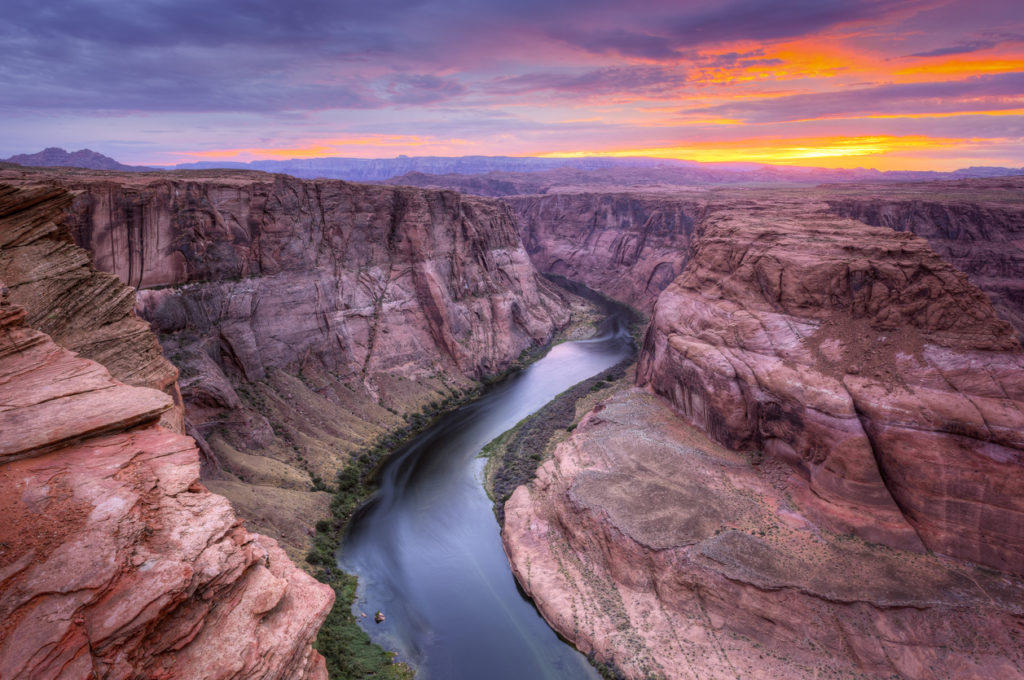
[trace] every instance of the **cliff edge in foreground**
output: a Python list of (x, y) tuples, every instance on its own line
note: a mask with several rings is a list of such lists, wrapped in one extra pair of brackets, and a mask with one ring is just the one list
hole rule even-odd
[[(174, 396), (154, 388), (130, 386), (114, 378), (105, 366), (75, 354), (26, 323), (34, 316), (10, 301), (7, 287), (0, 281), (0, 511), (6, 519), (0, 530), (0, 676), (43, 678), (125, 677), (176, 678), (327, 678), (323, 660), (310, 645), (334, 598), (331, 590), (295, 567), (272, 539), (245, 531), (225, 498), (209, 493), (199, 482), (199, 459), (194, 440), (158, 425), (161, 416), (174, 408)], [(22, 283), (83, 276), (83, 252), (69, 244), (56, 221), (69, 197), (48, 187), (0, 188), (0, 263)], [(122, 340), (129, 346), (155, 345), (152, 336), (140, 340), (138, 324), (106, 324), (106, 331), (127, 330)], [(48, 314), (73, 320), (82, 299), (75, 295), (57, 299)], [(132, 295), (118, 283), (103, 289), (112, 297), (92, 302), (96, 308), (116, 308), (112, 301)], [(33, 276), (25, 278), (10, 263), (26, 261), (23, 248), (39, 255)], [(96, 342), (116, 354), (117, 333), (106, 332)], [(165, 370), (157, 370), (146, 373), (160, 385)]]

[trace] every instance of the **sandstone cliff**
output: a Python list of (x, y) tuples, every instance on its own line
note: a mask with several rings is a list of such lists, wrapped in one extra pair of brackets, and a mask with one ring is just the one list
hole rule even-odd
[(705, 220), (688, 269), (660, 296), (640, 359), (638, 381), (668, 398), (680, 413), (731, 449), (760, 449), (791, 464), (808, 482), (807, 504), (817, 506), (822, 524), (895, 547), (930, 550), (1024, 574), (1024, 356), (1009, 324), (997, 317), (986, 297), (917, 237), (833, 218), (818, 203), (778, 202), (753, 213), (742, 206), (718, 211)]
[(517, 489), (505, 507), (504, 544), (517, 579), (555, 629), (600, 662), (613, 664), (629, 678), (806, 680), (832, 677), (972, 680), (1024, 678), (1024, 581), (954, 560), (886, 548), (820, 528), (792, 494), (791, 472), (784, 463), (723, 449), (683, 422), (658, 397), (635, 388), (617, 394), (593, 410), (540, 468), (535, 482)]
[(681, 273), (690, 255), (690, 241), (695, 229), (707, 210), (707, 197), (700, 194), (638, 193), (571, 193), (506, 198), (517, 216), (525, 246), (538, 269), (584, 283), (590, 288), (649, 313), (660, 292)]
[(0, 188), (0, 218), (4, 225), (4, 248), (0, 252), (0, 275), (9, 289), (11, 302), (25, 309), (29, 326), (49, 335), (60, 345), (102, 365), (117, 379), (131, 385), (159, 389), (173, 397), (176, 406), (165, 414), (163, 424), (178, 432), (183, 430), (183, 410), (176, 382), (178, 371), (161, 355), (161, 349), (148, 324), (135, 315), (133, 292), (112, 275), (96, 271), (90, 264), (89, 254), (74, 245), (62, 220), (63, 212), (72, 204), (73, 194), (52, 185), (37, 185), (24, 190), (3, 184)]
[(707, 190), (638, 188), (598, 192), (567, 189), (538, 196), (510, 196), (504, 199), (515, 210), (527, 249), (539, 270), (561, 274), (649, 312), (659, 294), (682, 270), (691, 255), (691, 238), (700, 221), (713, 211), (735, 205), (739, 201), (757, 202), (785, 195), (792, 201), (825, 202), (832, 212), (873, 225), (921, 235), (939, 255), (965, 273), (990, 298), (999, 315), (1013, 324), (1021, 337), (1024, 332), (1024, 178), (1010, 177), (993, 179), (887, 185), (838, 185), (807, 189), (741, 190), (720, 188)]
[(889, 227), (897, 231), (909, 231), (925, 238), (934, 250), (970, 277), (972, 282), (987, 293), (1000, 316), (1013, 323), (1019, 336), (1024, 338), (1024, 201), (1024, 179), (1012, 177), (998, 179), (902, 185), (894, 196), (879, 187), (860, 187), (854, 190), (836, 188), (827, 204), (837, 214), (859, 220), (869, 225)]
[(404, 422), (404, 416), (458, 397), (477, 379), (503, 370), (528, 347), (548, 341), (569, 316), (559, 291), (537, 274), (524, 250), (509, 208), (497, 202), (444, 192), (297, 179), (260, 173), (223, 171), (122, 175), (116, 173), (4, 171), (12, 181), (45, 181), (78, 191), (66, 220), (78, 243), (92, 252), (97, 267), (140, 289), (138, 309), (160, 335), (165, 354), (181, 369), (180, 385), (187, 408), (189, 434), (197, 436), (205, 453), (204, 477), (211, 489), (229, 497), (240, 512), (298, 556), (307, 551), (311, 522), (327, 514), (328, 494), (312, 490), (319, 480), (330, 483), (348, 456)]
[[(83, 252), (65, 240), (56, 222), (71, 196), (51, 187), (4, 188), (0, 188), (0, 500), (5, 521), (0, 529), (0, 677), (11, 678), (149, 677), (154, 678), (327, 678), (323, 660), (310, 645), (333, 600), (333, 592), (296, 568), (272, 539), (245, 531), (226, 500), (210, 493), (199, 482), (199, 457), (192, 439), (159, 426), (160, 416), (174, 409), (173, 369), (154, 352), (155, 339), (131, 312), (132, 293), (112, 277), (92, 271)], [(115, 379), (114, 375), (165, 389), (133, 386)], [(33, 327), (34, 321), (55, 332), (54, 338)], [(91, 352), (113, 368), (85, 358)], [(63, 337), (79, 354), (54, 341)], [(29, 311), (8, 297), (30, 302)]]
[[(837, 217), (823, 190), (717, 195), (697, 224), (686, 269), (659, 295), (637, 368), (639, 388), (619, 393), (587, 415), (530, 484), (519, 488), (505, 506), (504, 544), (517, 578), (555, 629), (600, 661), (613, 663), (630, 678), (780, 678), (854, 677), (1023, 678), (1024, 470), (1024, 356), (1011, 325), (997, 316), (987, 297), (918, 237)], [(541, 227), (557, 234), (558, 222)]]

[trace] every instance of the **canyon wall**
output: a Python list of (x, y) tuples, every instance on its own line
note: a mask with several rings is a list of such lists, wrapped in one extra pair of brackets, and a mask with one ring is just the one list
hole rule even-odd
[(180, 410), (173, 384), (175, 370), (160, 357), (155, 337), (132, 312), (132, 292), (113, 277), (90, 269), (87, 254), (72, 244), (60, 221), (73, 196), (49, 186), (0, 187), (0, 469), (0, 502), (5, 519), (0, 534), (0, 676), (46, 678), (119, 677), (184, 678), (327, 678), (324, 662), (310, 645), (333, 600), (333, 591), (295, 567), (274, 540), (245, 530), (225, 499), (208, 492), (199, 481), (199, 457), (194, 440), (160, 425), (161, 418)]
[(649, 313), (659, 293), (681, 273), (690, 254), (690, 239), (707, 209), (707, 197), (700, 193), (620, 193), (571, 193), (505, 198), (517, 216), (524, 244), (538, 269), (584, 283), (590, 288)]
[(638, 366), (638, 382), (665, 396), (684, 417), (733, 450), (758, 449), (791, 463), (805, 478), (824, 525), (894, 547), (929, 550), (1024, 574), (1024, 356), (1010, 324), (998, 318), (986, 297), (917, 237), (835, 218), (812, 202), (778, 202), (754, 214), (744, 207), (716, 212), (704, 222), (688, 268), (659, 298)]
[(658, 297), (637, 368), (638, 388), (622, 390), (587, 413), (528, 485), (519, 487), (504, 507), (503, 541), (517, 579), (553, 627), (584, 651), (632, 678), (813, 678), (834, 676), (924, 678), (1024, 678), (1024, 579), (1024, 355), (1010, 323), (998, 317), (987, 297), (918, 237), (838, 217), (819, 191), (718, 196), (697, 226), (687, 267)]
[(294, 558), (303, 556), (309, 547), (311, 522), (328, 514), (329, 495), (322, 491), (352, 454), (372, 444), (384, 433), (405, 425), (405, 416), (454, 401), (476, 385), (474, 381), (506, 369), (526, 348), (546, 343), (569, 316), (562, 292), (537, 274), (523, 248), (509, 207), (495, 201), (462, 197), (452, 192), (317, 181), (240, 171), (133, 174), (5, 170), (10, 182), (46, 182), (77, 192), (65, 219), (77, 242), (91, 251), (97, 267), (140, 289), (137, 308), (159, 334), (165, 353), (181, 371), (179, 383), (187, 412), (186, 430), (200, 442), (207, 486), (228, 497), (257, 529), (279, 540)]
[[(1019, 336), (1024, 337), (1024, 184), (1024, 178), (1010, 177), (993, 179), (883, 185), (841, 185), (801, 189), (667, 189), (639, 188), (597, 191), (564, 190), (537, 195), (511, 195), (503, 198), (515, 211), (527, 249), (539, 270), (563, 275), (650, 313), (659, 293), (680, 273), (690, 257), (693, 232), (708, 213), (744, 201), (755, 211), (763, 209), (757, 204), (774, 196), (787, 196), (794, 201), (824, 202), (833, 213), (869, 224), (913, 233), (926, 239), (937, 253), (966, 274), (989, 297), (1000, 316), (1013, 324)], [(527, 193), (531, 187), (509, 187), (509, 193)], [(463, 182), (483, 181), (487, 176), (464, 176)]]
[(552, 627), (601, 664), (613, 665), (612, 677), (694, 680), (807, 680), (834, 677), (885, 679), (977, 680), (1024, 678), (1024, 580), (967, 563), (877, 545), (847, 534), (833, 534), (816, 523), (795, 493), (791, 470), (779, 461), (724, 449), (684, 422), (658, 397), (634, 387), (618, 393), (595, 408), (542, 465), (534, 482), (518, 488), (505, 506), (504, 545), (519, 583)]
[(827, 202), (834, 213), (875, 226), (883, 226), (899, 231), (909, 231), (927, 239), (933, 249), (960, 270), (966, 272), (972, 282), (987, 293), (1000, 316), (1013, 323), (1019, 336), (1024, 338), (1024, 209), (1020, 198), (1024, 193), (1024, 180), (1009, 177), (997, 180), (945, 182), (926, 185), (914, 184), (902, 186), (896, 196), (888, 199), (881, 190), (873, 196), (840, 194)]

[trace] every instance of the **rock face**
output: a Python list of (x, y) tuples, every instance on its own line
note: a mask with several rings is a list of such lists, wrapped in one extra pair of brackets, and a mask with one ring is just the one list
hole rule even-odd
[(690, 255), (690, 242), (696, 226), (707, 212), (707, 198), (698, 193), (681, 197), (675, 194), (635, 193), (566, 193), (541, 196), (510, 197), (506, 199), (516, 212), (525, 246), (538, 269), (569, 278), (649, 313), (659, 293), (681, 273)]
[(782, 201), (718, 210), (704, 220), (688, 269), (659, 298), (638, 365), (638, 382), (669, 399), (676, 410), (715, 440), (735, 450), (758, 449), (793, 466), (807, 483), (792, 492), (817, 523), (839, 533), (850, 531), (870, 541), (904, 549), (929, 550), (1020, 574), (1024, 570), (1024, 357), (1010, 325), (997, 317), (985, 295), (930, 250), (923, 239), (834, 217), (821, 204)]
[(491, 200), (466, 198), (450, 192), (317, 181), (239, 171), (115, 175), (72, 171), (6, 171), (0, 174), (13, 182), (46, 182), (79, 192), (67, 212), (67, 223), (77, 242), (92, 252), (96, 266), (139, 288), (138, 309), (160, 335), (165, 354), (182, 370), (180, 384), (188, 416), (187, 428), (204, 451), (204, 479), (211, 489), (228, 496), (240, 512), (298, 557), (308, 550), (310, 524), (328, 513), (328, 494), (314, 490), (317, 477), (329, 483), (350, 454), (374, 442), (381, 433), (404, 424), (403, 417), (455, 397), (481, 377), (502, 371), (527, 347), (548, 341), (569, 315), (559, 290), (538, 275), (524, 250), (509, 207)]
[[(333, 591), (296, 568), (272, 539), (245, 531), (225, 499), (211, 494), (199, 482), (199, 460), (194, 440), (159, 426), (160, 415), (174, 408), (174, 398), (165, 392), (121, 383), (104, 366), (68, 350), (27, 323), (43, 313), (13, 304), (0, 280), (0, 508), (6, 520), (0, 528), (0, 676), (43, 678), (124, 677), (179, 678), (326, 678), (326, 667), (310, 645), (333, 600)], [(52, 217), (71, 197), (50, 187), (13, 189), (0, 188), (0, 260), (9, 272), (25, 274), (26, 251), (43, 257), (10, 296), (25, 295), (26, 285), (37, 291), (57, 291), (67, 284), (50, 278), (86, 281), (85, 291), (95, 293), (83, 254), (61, 238)], [(129, 311), (105, 324), (76, 318), (83, 302), (58, 296), (48, 301), (54, 314), (67, 316), (60, 325), (80, 347), (89, 347), (89, 327), (95, 328), (96, 346), (116, 355), (117, 332), (122, 333), (128, 356), (146, 344)], [(124, 309), (110, 301), (132, 295), (109, 276), (100, 276), (111, 299), (92, 301), (89, 310)], [(132, 374), (153, 379), (163, 372), (150, 367)]]
[(1000, 316), (1014, 324), (1019, 337), (1024, 338), (1024, 206), (1021, 198), (1024, 194), (1024, 178), (1006, 177), (995, 180), (902, 185), (896, 197), (886, 198), (886, 192), (864, 188), (856, 192), (842, 192), (828, 201), (830, 208), (839, 215), (859, 220), (869, 225), (889, 227), (897, 231), (909, 231), (927, 239), (932, 248), (959, 269), (967, 273), (972, 282), (987, 293)]
[(660, 398), (636, 388), (619, 393), (593, 410), (540, 468), (535, 482), (518, 488), (506, 505), (503, 542), (518, 580), (553, 627), (583, 651), (635, 678), (725, 679), (750, 678), (799, 680), (826, 677), (971, 679), (1024, 677), (1024, 583), (1018, 578), (935, 556), (895, 550), (824, 530), (801, 507), (802, 500), (788, 493), (800, 480), (785, 463), (722, 449), (679, 419)]
[(63, 347), (103, 365), (117, 380), (131, 385), (158, 389), (172, 396), (176, 407), (165, 413), (163, 424), (178, 432), (183, 432), (183, 411), (176, 381), (179, 372), (161, 355), (161, 349), (148, 324), (135, 315), (135, 295), (114, 276), (97, 271), (90, 265), (89, 254), (73, 244), (65, 227), (61, 224), (64, 211), (71, 205), (73, 194), (51, 185), (39, 185), (24, 189), (0, 184), (0, 219), (5, 227), (0, 237), (0, 277), (9, 289), (11, 302), (24, 308), (27, 314), (26, 324), (47, 334)]

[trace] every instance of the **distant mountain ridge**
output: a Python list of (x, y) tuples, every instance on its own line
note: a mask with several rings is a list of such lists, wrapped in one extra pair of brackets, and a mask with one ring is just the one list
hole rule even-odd
[(286, 174), (305, 179), (323, 178), (362, 182), (383, 182), (424, 186), (456, 186), (461, 183), (455, 176), (487, 177), (487, 185), (498, 179), (502, 187), (478, 188), (476, 193), (499, 195), (522, 192), (507, 185), (531, 184), (538, 173), (548, 173), (550, 180), (565, 173), (597, 175), (601, 182), (614, 181), (620, 172), (633, 178), (642, 174), (642, 184), (660, 182), (665, 184), (816, 183), (867, 181), (917, 181), (983, 178), (1024, 174), (1024, 168), (972, 167), (949, 172), (929, 171), (882, 171), (870, 169), (836, 169), (737, 162), (731, 163), (701, 163), (696, 161), (639, 157), (591, 157), (567, 158), (492, 156), (469, 156), (453, 157), (431, 156), (368, 159), (339, 157), (241, 162), (205, 161), (158, 167), (128, 166), (102, 154), (86, 149), (70, 152), (52, 146), (36, 154), (20, 154), (1, 161), (29, 166), (62, 166), (102, 170), (135, 171), (207, 169), (243, 169)]
[[(873, 181), (917, 181), (982, 178), (1024, 174), (1024, 168), (972, 167), (949, 172), (929, 171), (882, 171), (871, 169), (834, 169), (800, 166), (769, 165), (754, 163), (701, 163), (696, 161), (639, 157), (591, 157), (567, 158), (488, 156), (439, 157), (435, 156), (412, 157), (399, 156), (391, 159), (366, 159), (335, 157), (282, 160), (259, 160), (246, 163), (207, 161), (177, 165), (170, 169), (210, 169), (219, 168), (246, 169), (287, 174), (305, 179), (324, 178), (363, 182), (383, 182), (424, 186), (432, 184), (423, 180), (425, 176), (450, 176), (433, 184), (451, 185), (451, 176), (476, 176), (511, 175), (522, 181), (527, 174), (568, 172), (607, 175), (626, 170), (652, 177), (665, 174), (667, 184), (677, 184), (684, 178), (686, 184), (781, 183), (807, 183)], [(502, 195), (500, 190), (490, 195)]]
[(128, 171), (151, 171), (155, 169), (151, 167), (125, 165), (103, 154), (87, 149), (70, 152), (58, 147), (49, 147), (37, 153), (31, 154), (19, 154), (0, 161), (4, 162), (33, 167), (72, 167), (99, 170)]
[(400, 156), (390, 159), (367, 159), (336, 157), (282, 160), (259, 160), (246, 163), (207, 161), (177, 165), (172, 169), (202, 169), (225, 168), (258, 170), (288, 174), (302, 178), (326, 178), (368, 182), (381, 181), (410, 173), (475, 175), (493, 172), (510, 172), (531, 173), (570, 167), (578, 170), (589, 171), (621, 167), (697, 167), (702, 164), (691, 161), (669, 159), (588, 157), (584, 158), (559, 158), (492, 156), (473, 156), (451, 157), (427, 156), (419, 157)]

